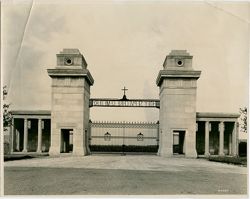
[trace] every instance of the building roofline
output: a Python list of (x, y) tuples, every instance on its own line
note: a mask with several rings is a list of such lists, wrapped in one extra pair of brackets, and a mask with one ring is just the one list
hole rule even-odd
[[(240, 116), (240, 114), (238, 113), (233, 113), (215, 112), (197, 112), (196, 115), (197, 118), (239, 118)], [(49, 110), (11, 110), (10, 112), (14, 115), (51, 115), (51, 111)]]
[(157, 86), (160, 86), (163, 80), (163, 79), (168, 78), (168, 79), (171, 78), (186, 78), (190, 79), (191, 78), (195, 79), (199, 79), (200, 75), (201, 75), (201, 71), (191, 70), (171, 70), (167, 69), (169, 70), (160, 70), (157, 77), (156, 82)]
[(90, 85), (92, 85), (94, 84), (94, 80), (91, 74), (88, 69), (76, 69), (60, 68), (56, 68), (54, 69), (47, 69), (48, 75), (51, 77), (82, 77), (86, 78), (86, 79)]
[(10, 112), (14, 115), (51, 115), (51, 111), (49, 110), (11, 110)]
[(197, 118), (234, 118), (236, 119), (240, 117), (240, 114), (238, 113), (233, 113), (217, 112), (197, 112), (196, 115)]

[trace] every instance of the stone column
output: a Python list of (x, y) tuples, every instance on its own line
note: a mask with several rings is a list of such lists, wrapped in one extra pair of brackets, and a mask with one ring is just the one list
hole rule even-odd
[(14, 118), (12, 118), (12, 124), (10, 128), (10, 135), (11, 133), (10, 138), (11, 136), (10, 145), (10, 153), (13, 153), (14, 151), (14, 131), (15, 133), (14, 128)]
[(240, 155), (239, 154), (239, 122), (236, 122), (236, 156)]
[(209, 148), (209, 125), (210, 125), (209, 121), (206, 121), (205, 124), (205, 156), (209, 156), (210, 155)]
[(224, 122), (220, 122), (219, 125), (219, 155), (223, 156), (224, 154)]
[(232, 134), (229, 134), (229, 150), (228, 154), (231, 155), (232, 155)]
[(16, 128), (16, 150), (19, 151), (20, 151), (20, 133)]
[(234, 126), (232, 134), (232, 155), (235, 156), (237, 155), (237, 122), (234, 122)]
[(23, 145), (23, 152), (27, 152), (28, 137), (28, 121), (26, 117), (24, 120), (24, 130)]
[(37, 153), (42, 153), (42, 121), (39, 117), (38, 122), (38, 140), (37, 149)]

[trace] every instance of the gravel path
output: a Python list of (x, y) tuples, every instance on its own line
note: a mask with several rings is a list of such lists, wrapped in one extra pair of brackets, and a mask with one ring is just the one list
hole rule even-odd
[(39, 158), (19, 160), (15, 161), (9, 161), (4, 163), (5, 167), (37, 167), (60, 168), (81, 168), (104, 169), (113, 169), (136, 170), (141, 170), (164, 171), (192, 171), (193, 169), (198, 170), (206, 169), (212, 172), (230, 173), (247, 174), (247, 169), (244, 167), (233, 165), (215, 162), (211, 162), (205, 159), (198, 159), (176, 158), (165, 158), (158, 156), (128, 155), (124, 156), (118, 155), (92, 155), (90, 156), (72, 156), (50, 157)]
[(55, 157), (48, 157), (5, 162), (5, 194), (10, 195), (72, 195), (87, 195), (91, 194), (112, 195), (128, 195), (142, 195), (155, 194), (159, 195), (178, 194), (247, 194), (247, 168), (238, 166), (208, 161), (203, 159), (165, 158), (157, 156), (128, 155), (124, 156), (114, 155), (93, 155), (78, 157), (69, 156)]

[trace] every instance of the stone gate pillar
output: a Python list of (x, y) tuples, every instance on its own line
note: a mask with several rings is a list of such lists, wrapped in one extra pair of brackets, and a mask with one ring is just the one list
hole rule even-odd
[(197, 157), (196, 148), (196, 88), (198, 78), (200, 77), (201, 71), (197, 71), (193, 70), (192, 65), (192, 60), (193, 56), (189, 55), (185, 50), (173, 50), (166, 58), (163, 64), (164, 69), (159, 72), (156, 82), (160, 89), (159, 98), (160, 96), (160, 111), (159, 115), (160, 127), (160, 138), (158, 155), (165, 156), (169, 157), (173, 155), (173, 133), (180, 131), (184, 132), (184, 136), (183, 151), (186, 157)]
[(60, 154), (62, 147), (63, 132), (73, 132), (73, 154), (78, 155), (86, 155), (88, 151), (87, 149), (88, 145), (88, 140), (86, 139), (89, 127), (89, 109), (90, 87), (94, 82), (93, 78), (87, 68), (87, 64), (83, 56), (78, 49), (62, 49), (64, 50), (57, 55), (57, 66), (53, 69), (48, 69), (48, 74), (52, 79), (52, 95), (51, 118), (51, 144), (49, 152), (50, 155), (56, 155)]

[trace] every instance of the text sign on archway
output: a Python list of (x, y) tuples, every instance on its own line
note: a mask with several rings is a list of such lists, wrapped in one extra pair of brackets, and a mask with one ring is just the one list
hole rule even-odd
[(156, 108), (160, 108), (160, 100), (156, 99), (125, 99), (127, 100), (119, 99), (101, 98), (92, 98), (91, 100), (90, 98), (89, 106), (91, 107), (95, 106), (96, 107), (135, 107)]

